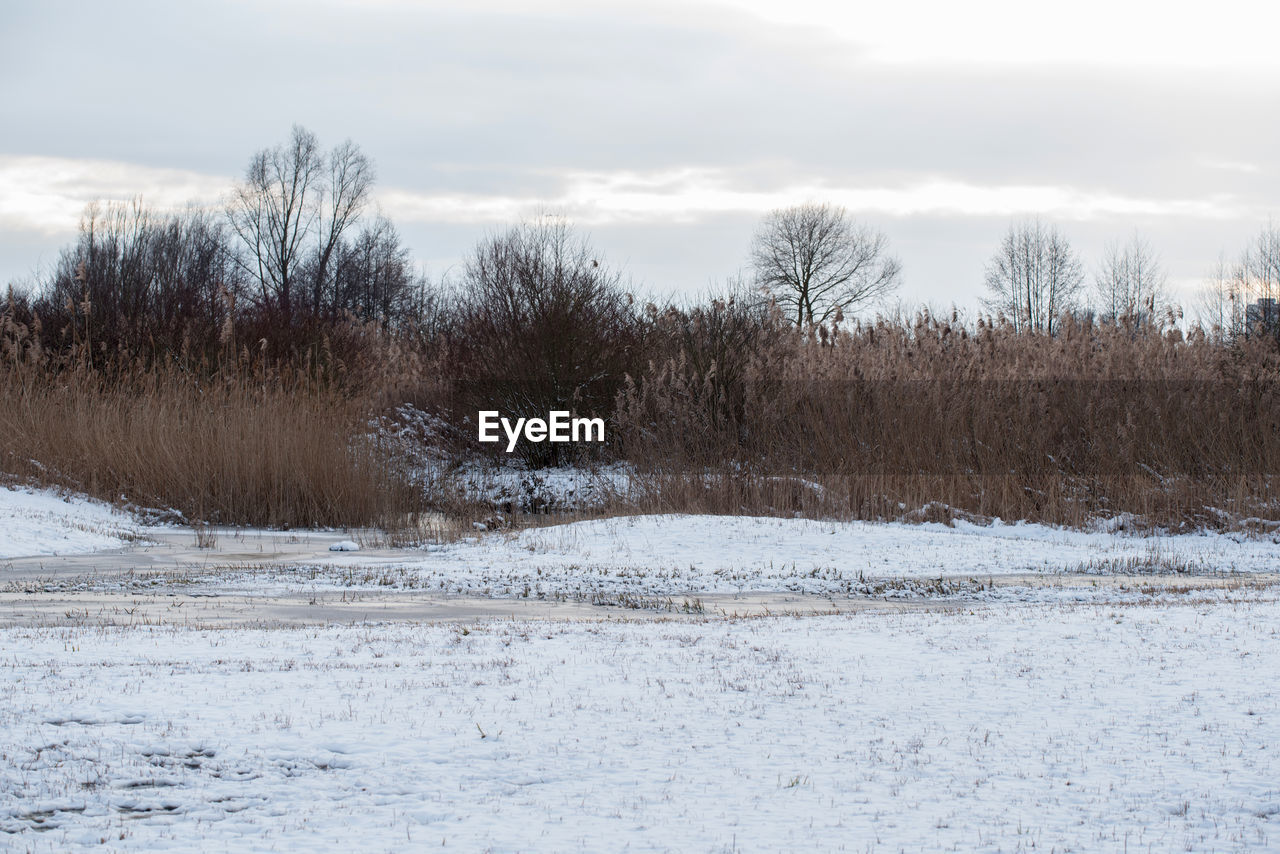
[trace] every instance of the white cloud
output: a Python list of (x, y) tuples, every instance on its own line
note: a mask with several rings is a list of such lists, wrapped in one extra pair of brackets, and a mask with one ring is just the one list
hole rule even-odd
[[(898, 217), (927, 216), (1007, 217), (1031, 214), (1081, 221), (1117, 216), (1169, 216), (1219, 220), (1255, 214), (1226, 196), (1174, 199), (1141, 198), (1107, 191), (1048, 185), (983, 185), (941, 177), (922, 176), (895, 184), (853, 186), (808, 179), (759, 190), (759, 173), (751, 169), (684, 168), (652, 171), (544, 171), (537, 173), (561, 189), (546, 195), (528, 196), (458, 192), (438, 193), (402, 188), (378, 188), (376, 198), (383, 210), (395, 220), (420, 223), (493, 224), (515, 222), (548, 210), (564, 214), (585, 225), (697, 222), (723, 214), (754, 214), (811, 200), (839, 204), (860, 215)], [(73, 231), (86, 203), (96, 199), (128, 199), (140, 194), (150, 206), (171, 210), (189, 203), (214, 204), (233, 183), (228, 177), (103, 160), (0, 156), (0, 223), (6, 227), (55, 234)]]
[(1201, 162), (1207, 168), (1222, 171), (1239, 173), (1252, 175), (1261, 173), (1263, 170), (1258, 164), (1249, 162), (1211, 159), (1207, 159)]
[(139, 195), (150, 205), (162, 209), (178, 208), (190, 202), (211, 203), (232, 184), (230, 178), (183, 170), (151, 167), (116, 161), (30, 156), (0, 155), (0, 226), (58, 235), (74, 230), (87, 203), (96, 200), (127, 200)]
[(971, 0), (962, 4), (944, 0), (907, 0), (878, 4), (851, 4), (842, 0), (714, 0), (716, 5), (748, 13), (770, 23), (811, 29), (859, 47), (859, 58), (890, 63), (1088, 65), (1148, 69), (1152, 67), (1262, 69), (1280, 68), (1280, 54), (1275, 50), (1274, 35), (1280, 24), (1280, 5), (1252, 0), (1217, 0), (1212, 8), (1151, 0), (1077, 0), (1069, 4), (1046, 4), (1015, 0)]
[(1228, 196), (1199, 199), (1151, 199), (1051, 185), (980, 185), (942, 178), (922, 178), (895, 186), (839, 186), (815, 181), (765, 190), (743, 189), (747, 174), (715, 169), (683, 169), (644, 173), (625, 171), (564, 173), (562, 191), (554, 196), (534, 198), (472, 194), (430, 194), (402, 190), (384, 191), (379, 198), (391, 217), (420, 222), (459, 222), (498, 223), (515, 221), (550, 209), (589, 225), (635, 222), (695, 222), (710, 216), (729, 213), (758, 213), (807, 201), (820, 201), (843, 205), (855, 213), (905, 217), (920, 215), (985, 216), (1010, 216), (1038, 214), (1072, 220), (1086, 220), (1119, 215), (1168, 216), (1221, 219), (1243, 215)]

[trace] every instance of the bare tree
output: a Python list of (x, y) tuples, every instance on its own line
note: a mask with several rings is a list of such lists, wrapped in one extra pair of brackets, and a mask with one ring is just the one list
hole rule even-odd
[[(330, 266), (334, 251), (339, 245), (345, 232), (360, 216), (367, 203), (374, 179), (374, 171), (371, 163), (353, 142), (347, 140), (329, 153), (327, 185), (318, 225), (318, 252), (313, 284), (313, 307), (319, 312), (325, 301), (326, 290), (330, 296), (330, 313), (338, 311), (338, 296), (336, 288), (330, 286)], [(382, 220), (386, 228), (390, 228), (390, 223)]]
[(809, 203), (773, 211), (765, 217), (754, 237), (751, 254), (757, 284), (769, 290), (786, 316), (793, 318), (797, 324), (823, 324), (857, 308), (880, 299), (894, 290), (900, 283), (901, 263), (887, 254), (887, 239), (883, 233), (851, 220), (843, 207)]
[(1269, 223), (1241, 254), (1236, 262), (1230, 264), (1222, 256), (1210, 274), (1202, 293), (1200, 309), (1203, 316), (1226, 337), (1247, 336), (1261, 331), (1280, 338), (1280, 228)]
[[(466, 262), (457, 314), (456, 337), (451, 346), (454, 375), (460, 394), (459, 412), (493, 409), (523, 417), (542, 416), (556, 408), (597, 415), (610, 412), (625, 378), (641, 369), (641, 328), (630, 296), (622, 290), (621, 275), (605, 264), (590, 243), (559, 217), (546, 216), (483, 239)], [(566, 449), (558, 444), (524, 444), (520, 451), (528, 462), (539, 465), (562, 462)]]
[(1245, 298), (1247, 303), (1244, 309), (1246, 334), (1258, 333), (1271, 335), (1280, 340), (1280, 229), (1274, 223), (1270, 223), (1259, 232), (1252, 246), (1247, 249), (1242, 258), (1241, 265), (1245, 274)]
[(987, 266), (986, 283), (992, 296), (984, 302), (989, 309), (1005, 316), (1013, 323), (1015, 330), (1038, 330), (1053, 333), (1059, 316), (1074, 309), (1084, 282), (1083, 266), (1063, 234), (1054, 226), (1045, 224), (1037, 218), (1010, 227), (999, 248)]
[(316, 314), (335, 301), (326, 298), (326, 290), (332, 291), (332, 258), (344, 234), (357, 220), (367, 203), (374, 176), (371, 164), (350, 140), (324, 156), (314, 133), (295, 125), (288, 143), (258, 152), (251, 161), (243, 182), (235, 190), (227, 210), (228, 220), (246, 248), (241, 264), (258, 284), (254, 298), (260, 306), (278, 311), (286, 323), (303, 307)]
[(146, 207), (139, 197), (129, 202), (92, 203), (85, 208), (77, 241), (63, 250), (35, 305), (51, 330), (68, 330), (80, 340), (89, 339), (114, 354), (151, 355), (167, 350), (175, 352), (185, 345), (197, 351), (215, 342), (227, 311), (224, 293), (235, 288), (238, 274), (231, 257), (231, 243), (223, 225), (207, 212), (197, 208), (165, 215)]
[(1095, 284), (1103, 320), (1114, 323), (1126, 322), (1143, 325), (1152, 323), (1164, 306), (1167, 277), (1159, 260), (1147, 242), (1136, 233), (1126, 244), (1112, 243), (1107, 246), (1100, 266), (1095, 276)]
[(289, 143), (258, 152), (251, 161), (242, 184), (236, 188), (228, 212), (228, 220), (249, 251), (243, 267), (259, 282), (258, 300), (263, 306), (277, 309), (285, 321), (292, 320), (297, 274), (302, 261), (307, 236), (313, 229), (317, 213), (315, 185), (319, 180), (323, 165), (315, 135), (300, 126), (294, 125)]
[(401, 245), (399, 235), (393, 224), (379, 215), (350, 241), (340, 241), (334, 253), (332, 299), (334, 313), (347, 312), (362, 318), (375, 318), (388, 323), (400, 320), (412, 313), (421, 283), (414, 275), (408, 250)]
[(1199, 319), (1219, 339), (1230, 334), (1237, 325), (1236, 313), (1239, 284), (1243, 278), (1242, 271), (1239, 267), (1228, 262), (1225, 253), (1220, 253), (1219, 257), (1208, 273), (1199, 294), (1197, 303)]

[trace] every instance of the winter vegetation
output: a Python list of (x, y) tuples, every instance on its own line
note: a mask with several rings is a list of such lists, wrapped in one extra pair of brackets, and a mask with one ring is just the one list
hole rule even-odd
[(1280, 3), (1152, 4), (704, 2), (60, 2), (2, 4), (0, 169), (0, 852), (542, 852), (1130, 854), (1280, 851), (1280, 221), (1280, 110)]
[[(628, 474), (598, 491), (590, 513), (693, 512), (881, 520), (939, 511), (1076, 526), (1129, 513), (1140, 527), (1227, 528), (1274, 514), (1280, 333), (1272, 307), (1280, 281), (1280, 240), (1273, 225), (1207, 283), (1200, 319), (1189, 321), (1169, 299), (1157, 253), (1139, 234), (1114, 244), (1092, 268), (1077, 256), (1060, 227), (1038, 219), (1013, 223), (984, 271), (990, 295), (981, 312), (889, 309), (885, 301), (905, 275), (881, 231), (828, 204), (808, 203), (766, 215), (754, 237), (750, 271), (703, 299), (661, 304), (640, 295), (573, 225), (552, 215), (485, 235), (451, 281), (432, 281), (416, 271), (392, 224), (372, 209), (373, 163), (350, 141), (327, 150), (300, 126), (286, 143), (258, 152), (220, 210), (155, 211), (139, 200), (90, 205), (77, 240), (32, 288), (10, 288), (0, 312), (1, 472), (22, 482), (61, 486), (206, 523), (288, 526), (404, 525), (426, 511), (483, 520), (583, 508), (524, 495), (488, 500), (466, 485), (484, 468), (525, 471), (622, 467)], [(479, 443), (476, 418), (484, 410), (517, 420), (559, 411), (607, 422), (601, 443)]]

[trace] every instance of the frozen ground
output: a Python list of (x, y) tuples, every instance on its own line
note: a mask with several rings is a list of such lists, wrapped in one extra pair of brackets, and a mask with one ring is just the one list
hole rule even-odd
[(884, 579), (980, 579), (1007, 576), (1270, 573), (1280, 569), (1280, 545), (1270, 539), (1217, 534), (1138, 537), (1120, 533), (1082, 533), (1029, 524), (980, 526), (958, 521), (954, 527), (936, 524), (822, 522), (799, 519), (693, 516), (637, 516), (588, 521), (513, 533), (487, 532), (458, 543), (428, 547), (424, 553), (366, 551), (283, 569), (219, 575), (220, 582), (231, 587), (286, 589), (301, 583), (315, 588), (365, 586), (432, 590), (460, 595), (599, 600), (767, 592), (830, 596), (860, 595), (877, 588)]
[[(100, 505), (39, 492), (0, 490), (0, 754), (0, 849), (480, 851), (1250, 851), (1280, 848), (1280, 702), (1272, 684), (1280, 666), (1280, 545), (1270, 539), (1205, 534), (1143, 538), (1024, 525), (915, 525), (677, 516), (622, 517), (512, 533), (483, 531), (464, 541), (417, 550), (379, 548), (376, 534), (207, 530), (200, 549), (190, 528), (144, 528)], [(711, 618), (728, 613), (809, 614), (802, 617)], [(354, 537), (362, 549), (334, 553), (329, 546)]]
[(134, 850), (793, 851), (1259, 851), (1280, 847), (1280, 708), (1272, 679), (1280, 669), (1280, 604), (1270, 601), (1147, 607), (1047, 607), (670, 623), (482, 622), (468, 627), (394, 624), (269, 631), (199, 631), (164, 628), (5, 629), (0, 637), (0, 847), (48, 852), (99, 846)]
[(81, 554), (118, 548), (139, 537), (138, 525), (129, 517), (104, 504), (81, 497), (64, 496), (51, 490), (0, 487), (0, 559), (28, 556)]
[[(451, 619), (451, 608), (460, 616), (576, 617), (582, 614), (557, 602), (719, 614), (786, 613), (844, 610), (869, 601), (943, 599), (949, 602), (1132, 602), (1176, 588), (1267, 586), (1280, 581), (1280, 546), (1275, 537), (1201, 533), (1170, 536), (1134, 536), (1116, 531), (1076, 532), (1029, 524), (848, 523), (759, 517), (663, 516), (618, 517), (516, 531), (478, 531), (461, 541), (415, 548), (383, 548), (386, 538), (373, 532), (206, 529), (199, 538), (187, 527), (140, 527), (101, 505), (37, 492), (6, 491), (8, 518), (0, 517), (0, 555), (28, 554), (0, 560), (0, 626), (80, 622), (87, 614), (102, 622), (173, 622), (175, 617), (209, 626), (274, 625), (374, 619)], [(350, 539), (362, 546), (354, 551), (332, 551)]]
[[(666, 598), (776, 594), (841, 597), (917, 592), (942, 585), (1004, 585), (1021, 579), (1040, 587), (1055, 580), (1145, 576), (1272, 576), (1280, 569), (1280, 544), (1275, 536), (1210, 533), (1140, 536), (1108, 531), (1080, 532), (1033, 524), (924, 524), (815, 521), (800, 519), (672, 515), (617, 517), (515, 531), (479, 531), (460, 541), (417, 548), (383, 548), (385, 537), (367, 533), (209, 529), (199, 542), (191, 529), (135, 526), (125, 517), (90, 501), (66, 501), (47, 493), (0, 491), (9, 504), (0, 506), (0, 591), (101, 590), (173, 584), (251, 596), (354, 589), (421, 591), (454, 596), (623, 603)], [(363, 546), (357, 551), (330, 551), (351, 538)], [(127, 537), (144, 538), (121, 549)]]

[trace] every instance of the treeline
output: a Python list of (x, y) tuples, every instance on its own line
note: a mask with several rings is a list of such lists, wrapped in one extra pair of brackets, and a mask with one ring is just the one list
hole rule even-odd
[(165, 214), (148, 208), (141, 200), (90, 205), (82, 218), (77, 240), (61, 252), (51, 270), (29, 290), (9, 289), (4, 315), (29, 331), (28, 344), (51, 359), (75, 354), (104, 364), (181, 358), (186, 364), (225, 362), (230, 354), (278, 363), (305, 358), (342, 341), (341, 328), (355, 318), (393, 325), (411, 323), (429, 313), (435, 293), (415, 267), (392, 222), (370, 211), (373, 167), (352, 142), (323, 153), (313, 133), (296, 127), (289, 143), (256, 153), (224, 211), (196, 208)]
[[(604, 335), (629, 339), (612, 349), (637, 355), (640, 339), (658, 332), (650, 311), (620, 288), (620, 274), (606, 268), (583, 238), (554, 217), (481, 240), (454, 282), (431, 281), (416, 268), (393, 223), (373, 208), (374, 165), (350, 140), (325, 151), (311, 131), (295, 126), (288, 142), (255, 153), (222, 210), (198, 208), (160, 214), (139, 200), (92, 205), (85, 211), (76, 241), (61, 252), (51, 270), (25, 290), (10, 287), (0, 312), (27, 332), (26, 347), (53, 361), (73, 353), (100, 363), (182, 359), (187, 364), (332, 362), (357, 358), (369, 324), (414, 339), (415, 350), (451, 349), (461, 376), (474, 377), (476, 369), (464, 362), (507, 360), (511, 371), (525, 370), (536, 361), (531, 353), (481, 352), (497, 323), (519, 328), (544, 321), (566, 331), (575, 328), (555, 312), (593, 311)], [(1037, 218), (1012, 224), (985, 268), (987, 321), (1020, 331), (1054, 334), (1065, 319), (1146, 329), (1187, 328), (1182, 307), (1171, 299), (1160, 257), (1140, 235), (1110, 244), (1094, 266), (1086, 265), (1060, 229)], [(843, 208), (808, 203), (764, 216), (752, 241), (749, 274), (737, 283), (737, 298), (773, 306), (782, 322), (819, 335), (847, 329), (901, 286), (902, 268), (881, 231), (853, 220)], [(1202, 289), (1198, 309), (1203, 334), (1224, 343), (1264, 333), (1280, 340), (1280, 229), (1268, 225), (1234, 263), (1221, 259)], [(596, 360), (609, 374), (628, 373), (648, 357), (635, 364)], [(542, 341), (539, 359), (558, 346), (582, 346), (566, 337), (554, 346)], [(683, 312), (703, 313), (706, 305), (678, 307)], [(611, 305), (590, 301), (606, 291)], [(546, 382), (560, 386), (555, 367)]]

